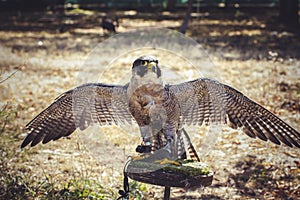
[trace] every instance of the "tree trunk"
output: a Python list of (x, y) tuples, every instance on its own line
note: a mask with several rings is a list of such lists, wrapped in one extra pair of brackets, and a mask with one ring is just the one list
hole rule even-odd
[(185, 17), (184, 18), (183, 22), (179, 30), (179, 32), (183, 33), (184, 35), (185, 33), (188, 25), (188, 21), (189, 22), (192, 10), (193, 0), (188, 0), (188, 5)]
[(168, 0), (167, 5), (167, 9), (170, 11), (174, 11), (175, 6), (176, 2), (176, 0)]
[(280, 14), (280, 19), (283, 23), (288, 24), (296, 24), (299, 22), (298, 19), (298, 0), (280, 0), (279, 4)]

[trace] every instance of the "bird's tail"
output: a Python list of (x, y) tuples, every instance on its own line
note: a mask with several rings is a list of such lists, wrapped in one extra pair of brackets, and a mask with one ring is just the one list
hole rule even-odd
[[(195, 161), (200, 162), (200, 159), (194, 147), (188, 134), (184, 128), (180, 129), (179, 129), (177, 133), (177, 153), (178, 159), (186, 159), (187, 157), (186, 152), (186, 148), (191, 159)], [(153, 153), (157, 150), (163, 148), (167, 143), (167, 141), (162, 131), (159, 131), (156, 135), (152, 137), (152, 141), (151, 152)], [(186, 147), (185, 145), (186, 142)], [(183, 131), (183, 135), (182, 133)]]
[(184, 137), (183, 139), (181, 132), (183, 131), (179, 130), (177, 133), (177, 155), (178, 159), (186, 159), (187, 157), (185, 146), (184, 141)]
[(200, 162), (200, 159), (194, 147), (188, 134), (184, 128), (182, 128), (183, 134), (183, 135), (185, 138), (188, 152), (192, 160), (199, 162)]

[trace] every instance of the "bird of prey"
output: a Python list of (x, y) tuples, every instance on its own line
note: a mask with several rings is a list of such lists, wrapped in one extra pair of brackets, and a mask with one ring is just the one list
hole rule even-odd
[[(201, 78), (190, 81), (172, 85), (164, 84), (160, 67), (156, 57), (149, 55), (138, 57), (133, 63), (131, 81), (125, 85), (110, 85), (99, 83), (91, 83), (82, 85), (66, 92), (61, 95), (48, 107), (25, 126), (28, 134), (21, 145), (21, 149), (29, 144), (33, 147), (40, 142), (45, 143), (70, 135), (78, 128), (84, 131), (90, 124), (97, 123), (102, 125), (134, 123), (138, 124), (144, 147), (156, 146), (155, 150), (163, 149), (170, 158), (177, 158), (183, 155), (182, 144), (182, 131), (185, 125), (220, 124), (226, 124), (233, 128), (240, 128), (246, 134), (252, 138), (258, 138), (265, 141), (269, 140), (278, 145), (282, 143), (290, 147), (300, 147), (300, 133), (276, 116), (235, 89), (212, 79)], [(157, 142), (152, 142), (154, 137)], [(143, 148), (138, 151), (144, 152)]]
[[(106, 16), (104, 16), (102, 17), (101, 28), (102, 26), (103, 30), (106, 30), (113, 33), (116, 33), (116, 25), (117, 27), (119, 26), (119, 22), (117, 17), (115, 17), (115, 19), (110, 18)], [(117, 23), (114, 23), (115, 22)]]

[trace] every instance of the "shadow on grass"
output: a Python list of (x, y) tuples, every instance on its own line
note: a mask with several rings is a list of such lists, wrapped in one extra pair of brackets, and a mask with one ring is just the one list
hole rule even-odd
[(297, 195), (299, 198), (299, 191), (297, 191), (297, 185), (300, 177), (298, 173), (293, 174), (289, 173), (289, 167), (291, 166), (286, 165), (287, 168), (286, 171), (280, 171), (281, 167), (275, 165), (271, 165), (263, 160), (257, 160), (257, 158), (252, 156), (247, 156), (233, 167), (242, 171), (241, 173), (233, 174), (229, 175), (229, 180), (233, 180), (233, 184), (238, 190), (242, 196), (252, 197), (259, 198), (269, 198), (267, 197), (278, 199), (288, 199), (290, 200), (297, 199)]
[(26, 181), (22, 176), (15, 175), (11, 174), (9, 169), (5, 170), (2, 165), (2, 169), (0, 173), (1, 178), (0, 195), (0, 199), (31, 199), (35, 198), (44, 199), (100, 199), (98, 200), (110, 198), (116, 196), (116, 194), (113, 194), (113, 191), (107, 191), (102, 187), (100, 183), (94, 180), (84, 179), (72, 179), (67, 182), (59, 184), (65, 185), (63, 189), (61, 189), (54, 183), (48, 178), (41, 180), (33, 182), (33, 180)]
[[(209, 9), (200, 9), (200, 17), (193, 17), (187, 31), (188, 35), (195, 39), (200, 43), (207, 47), (209, 51), (213, 52), (226, 59), (236, 59), (240, 60), (253, 59), (261, 60), (262, 59), (288, 59), (292, 58), (300, 59), (300, 55), (298, 50), (300, 45), (300, 25), (288, 26), (278, 23), (278, 10), (274, 8), (221, 9), (211, 8)], [(101, 36), (96, 32), (79, 33), (76, 29), (100, 29), (101, 19), (105, 12), (93, 11), (93, 14), (76, 13), (70, 14), (54, 14), (43, 12), (36, 12), (30, 13), (26, 12), (21, 14), (16, 12), (8, 13), (0, 13), (1, 17), (0, 30), (6, 31), (25, 32), (46, 32), (53, 34), (69, 33), (76, 37), (82, 37), (84, 36), (93, 38), (98, 37), (104, 39), (108, 36)], [(155, 21), (158, 25), (162, 20), (171, 21), (167, 27), (178, 30), (180, 27), (174, 27), (174, 21), (182, 21), (184, 15), (184, 11), (177, 11), (166, 14), (163, 12), (156, 14), (144, 12), (137, 12), (133, 15), (127, 15), (125, 11), (114, 11), (120, 20), (120, 26), (122, 26), (122, 20), (132, 21), (137, 20), (146, 20)], [(16, 51), (23, 48), (17, 45), (13, 50)], [(229, 52), (237, 52), (238, 56)], [(131, 27), (123, 27), (124, 30)]]
[[(219, 56), (229, 60), (233, 59), (238, 60), (257, 59), (255, 60), (270, 59), (274, 60), (293, 59), (300, 59), (300, 55), (297, 50), (300, 45), (300, 25), (287, 26), (279, 22), (278, 10), (274, 8), (251, 8), (249, 9), (240, 9), (218, 10), (215, 12), (207, 10), (208, 16), (197, 19), (193, 21), (193, 25), (189, 27), (191, 36), (196, 39), (199, 43), (203, 44), (209, 48), (211, 52), (216, 52)], [(229, 53), (234, 51), (235, 55), (234, 55)], [(206, 20), (210, 20), (212, 23), (207, 22)]]

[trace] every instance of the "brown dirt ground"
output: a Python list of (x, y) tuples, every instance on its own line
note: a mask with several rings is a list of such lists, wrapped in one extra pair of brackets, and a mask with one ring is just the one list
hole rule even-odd
[[(112, 192), (108, 199), (116, 198), (118, 188), (122, 187), (122, 167), (128, 155), (132, 155), (140, 140), (136, 129), (112, 127), (99, 129), (92, 128), (83, 132), (77, 131), (68, 138), (22, 150), (19, 147), (25, 135), (24, 126), (36, 115), (54, 100), (61, 93), (76, 86), (79, 81), (77, 76), (90, 68), (84, 64), (94, 46), (108, 37), (99, 26), (102, 13), (98, 12), (92, 13), (85, 12), (77, 14), (69, 13), (61, 21), (59, 16), (40, 13), (23, 14), (11, 13), (1, 13), (0, 49), (1, 80), (18, 70), (15, 74), (6, 81), (0, 84), (1, 102), (2, 109), (10, 110), (13, 114), (0, 124), (5, 129), (1, 134), (1, 166), (8, 170), (3, 174), (14, 174), (20, 176), (31, 184), (36, 184), (47, 178), (59, 189), (63, 189), (66, 181), (78, 178), (88, 178), (100, 181), (103, 187)], [(300, 64), (299, 43), (298, 30), (289, 30), (270, 21), (274, 15), (274, 10), (265, 15), (260, 13), (250, 17), (244, 12), (223, 13), (219, 15), (206, 11), (198, 18), (194, 17), (187, 34), (199, 42), (207, 51), (219, 74), (221, 81), (236, 88), (280, 117), (296, 129), (300, 131)], [(206, 127), (193, 127), (188, 129), (201, 156), (212, 168), (215, 174), (212, 186), (194, 190), (172, 189), (171, 199), (300, 199), (300, 153), (299, 149), (294, 149), (250, 139), (239, 131), (226, 128), (213, 146), (204, 146), (203, 141), (213, 142), (205, 134)], [(148, 19), (141, 13), (134, 15), (127, 11), (118, 13), (120, 20), (119, 33), (141, 27), (157, 27), (178, 28), (182, 14), (165, 13)], [(118, 84), (122, 72), (129, 73), (131, 61), (135, 58), (135, 53), (118, 58), (112, 65), (119, 67), (103, 76), (104, 81)], [(162, 199), (162, 187), (146, 185), (145, 199)], [(178, 62), (180, 73), (189, 73)], [(167, 59), (171, 54), (159, 54), (160, 59)], [(99, 138), (98, 143), (90, 140), (91, 135)], [(128, 71), (124, 71), (123, 64), (128, 65)], [(37, 195), (28, 199), (39, 199)]]

